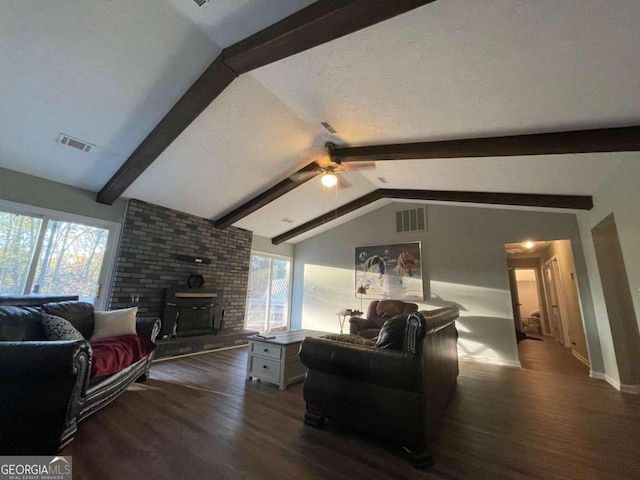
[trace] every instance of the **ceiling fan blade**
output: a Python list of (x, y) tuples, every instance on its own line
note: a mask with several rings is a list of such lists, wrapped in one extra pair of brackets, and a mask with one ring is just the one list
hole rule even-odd
[(340, 166), (344, 171), (365, 170), (373, 170), (377, 167), (375, 162), (368, 161), (366, 162), (353, 162), (346, 164), (341, 164)]
[(320, 173), (322, 171), (319, 169), (312, 169), (314, 170), (300, 171), (296, 172), (289, 176), (288, 178), (294, 182), (303, 182), (312, 178)]
[(330, 162), (329, 156), (324, 147), (314, 146), (304, 149), (301, 153), (302, 158), (309, 162), (313, 161), (319, 166), (324, 166)]
[(353, 186), (353, 184), (347, 180), (345, 176), (343, 175), (337, 175), (338, 180), (338, 184), (337, 185), (339, 189), (347, 189)]

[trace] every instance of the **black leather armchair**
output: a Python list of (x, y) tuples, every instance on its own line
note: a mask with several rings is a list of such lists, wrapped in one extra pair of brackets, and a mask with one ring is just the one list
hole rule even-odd
[(458, 316), (457, 308), (449, 307), (431, 311), (423, 311), (395, 317), (383, 326), (377, 345), (394, 346), (387, 334), (399, 333), (402, 337), (397, 350), (376, 346), (360, 345), (330, 338), (307, 338), (301, 343), (300, 354), (302, 362), (308, 369), (303, 391), (306, 404), (305, 423), (319, 428), (328, 419), (403, 447), (410, 452), (417, 468), (432, 464), (432, 456), (429, 441), (443, 412), (458, 375), (457, 334), (454, 321)]
[(384, 323), (397, 315), (413, 313), (418, 311), (418, 305), (414, 303), (410, 303), (399, 300), (374, 300), (369, 305), (366, 318), (356, 316), (350, 317), (350, 333), (359, 335), (366, 338), (371, 339), (377, 336)]

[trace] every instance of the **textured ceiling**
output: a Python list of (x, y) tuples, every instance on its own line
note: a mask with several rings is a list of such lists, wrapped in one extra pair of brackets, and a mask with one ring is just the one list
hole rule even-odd
[[(442, 0), (238, 77), (126, 191), (125, 195), (208, 218), (218, 218), (311, 161), (313, 149), (329, 139), (345, 145), (419, 141), (631, 125), (640, 123), (640, 1), (618, 0), (613, 8), (597, 0), (446, 0)], [(95, 191), (99, 190), (223, 48), (311, 3), (305, 0), (211, 0), (210, 6), (198, 8), (192, 0), (87, 1), (59, 0), (30, 7), (29, 2), (3, 1), (0, 22), (0, 166)], [(560, 194), (592, 194), (621, 158), (628, 154), (588, 154), (560, 156), (379, 162), (376, 170), (344, 174), (353, 186), (336, 192), (322, 190), (317, 178), (234, 224), (270, 238), (378, 188), (402, 188)], [(60, 131), (97, 145), (88, 155), (56, 144)], [(295, 239), (300, 240), (388, 202), (382, 201)], [(332, 137), (319, 125), (326, 120), (338, 131)]]

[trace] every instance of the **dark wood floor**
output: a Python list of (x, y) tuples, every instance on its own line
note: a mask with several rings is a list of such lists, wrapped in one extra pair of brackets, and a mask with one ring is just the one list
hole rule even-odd
[(322, 431), (303, 425), (302, 383), (282, 392), (272, 385), (245, 381), (246, 347), (154, 363), (150, 381), (133, 387), (113, 403), (82, 423), (75, 440), (62, 452), (73, 457), (74, 479), (404, 479), (640, 479), (640, 463), (636, 456), (640, 449), (640, 397), (618, 392), (604, 382), (583, 376), (571, 376), (462, 361), (458, 384), (440, 428), (434, 449), (435, 465), (426, 471), (415, 470), (398, 449), (370, 441), (328, 425)]
[(589, 368), (571, 353), (571, 349), (564, 347), (549, 336), (532, 336), (541, 340), (526, 339), (518, 343), (518, 350), (522, 368), (546, 372), (566, 375), (589, 376)]

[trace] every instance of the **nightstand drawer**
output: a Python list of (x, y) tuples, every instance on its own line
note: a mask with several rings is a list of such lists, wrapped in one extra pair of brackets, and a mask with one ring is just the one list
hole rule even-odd
[(254, 355), (258, 355), (264, 357), (278, 359), (282, 359), (282, 347), (276, 346), (270, 344), (257, 342), (251, 342), (251, 351)]
[(278, 384), (280, 380), (280, 362), (259, 357), (253, 356), (250, 361), (249, 375), (258, 378)]

